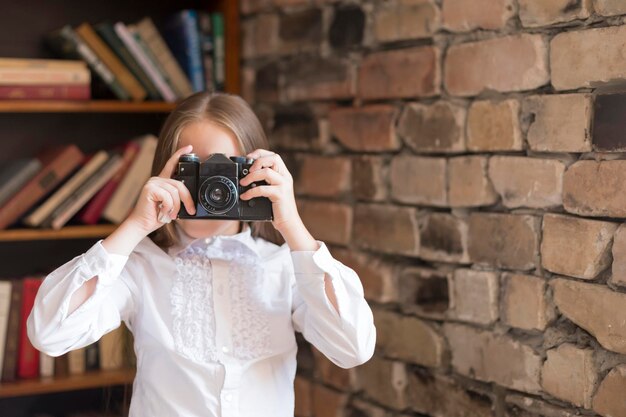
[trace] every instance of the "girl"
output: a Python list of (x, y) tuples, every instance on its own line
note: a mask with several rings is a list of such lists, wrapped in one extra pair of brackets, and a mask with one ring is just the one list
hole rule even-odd
[[(111, 235), (45, 277), (28, 322), (28, 334), (35, 348), (54, 356), (91, 344), (124, 322), (134, 335), (137, 369), (130, 410), (130, 416), (265, 416), (270, 417), (293, 416), (297, 344), (293, 330), (302, 332), (305, 338), (339, 367), (350, 368), (366, 362), (373, 354), (376, 333), (370, 308), (364, 299), (362, 286), (356, 273), (332, 258), (324, 243), (314, 240), (298, 216), (290, 173), (279, 156), (269, 151), (263, 129), (249, 106), (238, 96), (200, 92), (186, 99), (168, 116), (160, 136), (150, 178), (144, 186), (132, 212)], [(274, 217), (272, 225), (286, 243), (279, 247), (267, 223), (242, 224), (238, 221), (175, 219), (182, 203), (190, 215), (195, 213), (193, 198), (181, 182), (171, 179), (180, 155), (193, 152), (203, 161), (211, 154), (244, 155), (256, 159), (242, 185), (264, 180), (268, 185), (254, 187), (240, 196), (243, 201), (262, 196), (271, 199)]]

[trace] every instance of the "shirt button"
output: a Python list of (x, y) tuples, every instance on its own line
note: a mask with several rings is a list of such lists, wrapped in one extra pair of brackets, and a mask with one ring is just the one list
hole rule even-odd
[(225, 400), (229, 402), (232, 400), (232, 394), (229, 393), (225, 395)]
[(223, 346), (222, 349), (222, 350), (224, 353), (228, 353), (229, 352), (229, 348), (227, 346)]

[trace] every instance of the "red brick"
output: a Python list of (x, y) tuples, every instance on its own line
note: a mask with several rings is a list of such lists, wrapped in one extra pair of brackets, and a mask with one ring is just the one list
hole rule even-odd
[(406, 106), (400, 118), (398, 132), (408, 146), (416, 152), (423, 153), (433, 152), (440, 153), (462, 152), (465, 148), (465, 123), (466, 113), (464, 108), (446, 101), (439, 101), (432, 105), (425, 105), (418, 103), (412, 103)]
[(313, 417), (342, 417), (344, 408), (347, 406), (348, 398), (348, 394), (336, 391), (317, 384), (313, 385)]
[(456, 269), (452, 280), (451, 303), (452, 316), (457, 320), (486, 325), (491, 324), (497, 320), (499, 315), (499, 281), (498, 274), (491, 271), (479, 271), (468, 269)]
[(606, 16), (626, 14), (626, 3), (620, 0), (594, 0), (594, 6), (595, 12), (601, 15)]
[(487, 157), (483, 156), (462, 156), (448, 159), (448, 191), (449, 205), (453, 207), (469, 207), (488, 206), (494, 204), (498, 201), (498, 196), (494, 189), (493, 185), (487, 175)]
[(348, 158), (336, 156), (325, 156), (307, 155), (300, 158), (300, 170), (297, 181), (295, 185), (295, 189), (299, 194), (323, 197), (339, 197), (349, 190), (351, 181), (351, 162)]
[(510, 326), (527, 330), (532, 330), (534, 329), (543, 331), (554, 317), (554, 311), (547, 299), (546, 295), (547, 287), (546, 282), (543, 278), (527, 275), (507, 273), (503, 278), (504, 295), (502, 300), (503, 322)]
[(419, 236), (417, 228), (416, 209), (383, 205), (374, 205), (358, 204), (355, 209), (354, 240), (357, 245), (363, 248), (393, 254), (411, 255), (416, 256), (419, 250)]
[(623, 45), (626, 41), (626, 26), (573, 31), (557, 34), (552, 40), (550, 46), (550, 65), (552, 77), (552, 84), (556, 90), (567, 90), (585, 87), (594, 87), (601, 83), (612, 82), (626, 78), (626, 68), (623, 57)]
[(408, 382), (407, 377), (406, 366), (403, 362), (389, 360), (376, 356), (363, 365), (357, 368), (358, 379), (359, 385), (367, 397), (371, 398), (378, 403), (397, 410), (404, 409), (407, 405), (407, 386)]
[(515, 8), (512, 0), (444, 0), (442, 6), (442, 23), (445, 28), (455, 32), (459, 32), (470, 31), (476, 29), (481, 29), (494, 30), (503, 28), (511, 17), (513, 17)]
[(312, 417), (312, 385), (310, 381), (300, 376), (296, 376), (294, 381), (295, 401), (295, 417)]
[(517, 100), (506, 100), (498, 102), (483, 100), (472, 103), (467, 116), (467, 149), (474, 151), (494, 151), (517, 150), (523, 149), (523, 141), (521, 131), (519, 124), (519, 104)]
[(440, 16), (439, 10), (432, 0), (413, 0), (407, 2), (380, 4), (374, 13), (374, 32), (377, 40), (384, 42), (412, 39), (424, 38), (432, 36), (439, 28)]
[(316, 348), (312, 348), (315, 360), (315, 374), (322, 382), (340, 390), (349, 391), (351, 387), (351, 370), (338, 367)]
[(398, 297), (401, 308), (404, 313), (431, 319), (441, 320), (447, 317), (450, 305), (449, 284), (452, 278), (452, 272), (449, 270), (438, 270), (430, 268), (410, 267), (403, 270), (399, 278), (398, 287)]
[(574, 344), (565, 343), (554, 349), (546, 351), (547, 357), (542, 369), (542, 386), (545, 391), (558, 398), (569, 402), (579, 407), (591, 408), (591, 401), (597, 378), (597, 371), (594, 364), (594, 349), (579, 349)]
[(446, 59), (444, 75), (444, 81), (447, 91), (451, 94), (457, 96), (471, 96), (479, 94), (486, 90), (494, 90), (503, 92), (531, 90), (546, 84), (549, 80), (547, 52), (547, 47), (541, 35), (524, 34), (455, 45), (449, 48)]
[(306, 200), (299, 200), (298, 207), (301, 218), (314, 237), (325, 242), (345, 245), (349, 243), (352, 231), (352, 208), (345, 204), (330, 202), (325, 202)]
[(626, 387), (626, 365), (618, 365), (610, 371), (608, 375), (604, 379), (597, 390), (593, 400), (593, 407), (594, 411), (603, 416), (621, 416), (626, 415), (626, 401), (624, 401), (624, 387)]
[(342, 145), (351, 150), (369, 152), (376, 152), (396, 150), (400, 148), (401, 144), (395, 132), (395, 117), (396, 111), (393, 106), (385, 105), (374, 105), (361, 108), (336, 108), (329, 113), (330, 130), (332, 135), (337, 138)]
[(523, 26), (528, 27), (536, 27), (548, 25), (580, 19), (585, 19), (590, 16), (591, 10), (591, 0), (583, 0), (573, 3), (569, 0), (552, 0), (548, 1), (542, 0), (519, 0), (519, 15)]
[(357, 200), (378, 201), (382, 201), (386, 199), (388, 195), (387, 185), (388, 169), (384, 158), (376, 156), (360, 156), (352, 159), (352, 194)]
[(420, 239), (420, 251), (419, 255), (423, 260), (457, 263), (469, 263), (469, 256), (467, 252), (467, 237), (468, 229), (467, 222), (463, 219), (447, 213), (430, 212), (419, 217)]
[(359, 71), (359, 79), (358, 96), (365, 100), (391, 98), (431, 97), (439, 94), (440, 77), (439, 50), (430, 46), (373, 53), (364, 58)]
[(345, 99), (353, 97), (355, 93), (355, 70), (351, 63), (344, 59), (329, 59), (318, 57), (312, 58), (307, 55), (300, 56), (296, 54), (296, 58), (289, 61), (284, 72), (284, 98), (289, 101), (303, 101), (337, 99)]
[(246, 20), (242, 24), (242, 54), (243, 58), (253, 58), (276, 53), (279, 47), (279, 40), (278, 36), (279, 20), (277, 14), (262, 14)]
[(392, 199), (405, 203), (430, 205), (435, 206), (446, 206), (447, 202), (446, 187), (447, 174), (446, 172), (447, 162), (445, 158), (434, 158), (410, 156), (397, 156), (392, 161), (390, 170), (391, 190)]

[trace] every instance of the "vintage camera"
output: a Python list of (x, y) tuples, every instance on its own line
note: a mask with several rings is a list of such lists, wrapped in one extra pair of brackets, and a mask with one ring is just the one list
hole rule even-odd
[(245, 201), (238, 197), (249, 189), (261, 185), (266, 185), (264, 181), (253, 183), (245, 187), (240, 185), (239, 181), (247, 175), (254, 160), (239, 156), (227, 157), (223, 154), (212, 154), (202, 163), (196, 154), (183, 154), (179, 159), (176, 172), (173, 178), (182, 182), (189, 189), (196, 208), (196, 215), (189, 215), (182, 203), (177, 218), (186, 219), (223, 219), (249, 221), (273, 221), (272, 205), (270, 200), (264, 196)]

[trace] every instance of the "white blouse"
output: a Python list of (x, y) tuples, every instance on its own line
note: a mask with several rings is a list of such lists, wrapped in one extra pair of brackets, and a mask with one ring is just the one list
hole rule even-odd
[[(27, 323), (30, 340), (36, 348), (55, 357), (92, 343), (124, 322), (133, 333), (137, 365), (130, 410), (130, 417), (153, 416), (291, 417), (294, 413), (294, 383), (297, 346), (294, 331), (300, 331), (306, 339), (338, 366), (348, 368), (362, 364), (373, 355), (376, 334), (371, 311), (364, 298), (362, 285), (356, 273), (333, 258), (323, 243), (317, 251), (290, 252), (288, 245), (278, 246), (259, 238), (252, 238), (249, 227), (235, 236), (222, 236), (205, 239), (192, 239), (176, 226), (181, 243), (165, 252), (146, 236), (129, 257), (108, 253), (99, 241), (86, 252), (61, 266), (46, 277), (37, 295), (34, 307)], [(74, 291), (94, 276), (99, 276), (94, 295), (68, 316), (69, 301)], [(325, 294), (324, 273), (331, 278), (340, 314), (334, 308)]]

